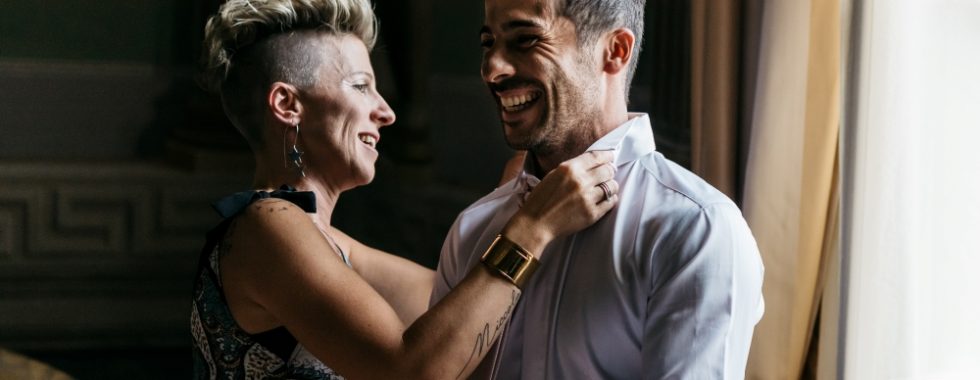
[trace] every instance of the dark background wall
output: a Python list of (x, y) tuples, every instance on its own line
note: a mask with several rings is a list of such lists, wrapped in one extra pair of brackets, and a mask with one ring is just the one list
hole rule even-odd
[[(0, 345), (45, 360), (81, 379), (144, 378), (186, 378), (190, 370), (188, 317), (192, 276), (204, 231), (217, 221), (207, 204), (223, 194), (249, 187), (251, 158), (213, 100), (193, 85), (194, 66), (205, 17), (220, 1), (160, 0), (140, 1), (26, 0), (0, 2)], [(477, 32), (482, 22), (482, 3), (446, 0), (378, 1), (383, 35), (373, 57), (383, 93), (399, 115), (398, 123), (384, 130), (376, 182), (343, 196), (334, 223), (365, 242), (434, 267), (444, 234), (459, 211), (495, 186), (503, 163), (512, 154), (503, 143), (493, 105), (478, 75), (480, 54)], [(632, 95), (632, 110), (653, 113), (659, 149), (683, 164), (687, 162), (687, 13), (685, 1), (651, 1), (647, 8), (647, 37)]]

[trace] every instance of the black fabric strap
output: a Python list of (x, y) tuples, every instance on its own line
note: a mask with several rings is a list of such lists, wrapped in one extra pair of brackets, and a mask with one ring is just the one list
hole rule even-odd
[(223, 218), (230, 218), (237, 215), (246, 207), (257, 200), (269, 198), (276, 198), (283, 199), (295, 204), (308, 213), (316, 213), (316, 206), (315, 193), (308, 191), (297, 191), (293, 188), (284, 184), (279, 189), (272, 192), (251, 190), (236, 193), (223, 198), (213, 203), (212, 206)]

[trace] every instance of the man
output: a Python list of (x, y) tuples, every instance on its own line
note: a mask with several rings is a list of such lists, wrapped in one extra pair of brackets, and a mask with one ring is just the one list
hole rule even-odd
[[(719, 191), (656, 152), (648, 115), (627, 113), (627, 95), (642, 36), (644, 0), (485, 0), (485, 24), (479, 36), (484, 50), (481, 74), (497, 101), (506, 141), (513, 148), (529, 151), (522, 173), (461, 213), (445, 241), (431, 303), (438, 301), (475, 265), (480, 265), (482, 252), (540, 178), (566, 160), (588, 150), (614, 150), (616, 177), (605, 187), (619, 186), (619, 205), (589, 229), (549, 243), (541, 270), (527, 283), (519, 303), (501, 337), (474, 374), (474, 378), (525, 379), (662, 379), (742, 379), (753, 329), (763, 312), (761, 289), (763, 270), (757, 246), (738, 208)], [(610, 188), (599, 187), (595, 190), (610, 193)]]

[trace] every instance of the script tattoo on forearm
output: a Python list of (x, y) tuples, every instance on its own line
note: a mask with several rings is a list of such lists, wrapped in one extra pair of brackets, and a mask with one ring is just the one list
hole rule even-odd
[(511, 302), (503, 313), (496, 321), (491, 334), (491, 322), (486, 323), (477, 335), (473, 350), (462, 368), (455, 378), (459, 379), (464, 371), (474, 359), (478, 357), (491, 347), (496, 338), (506, 325), (509, 318), (515, 308), (520, 296), (520, 292), (516, 290), (512, 290)]

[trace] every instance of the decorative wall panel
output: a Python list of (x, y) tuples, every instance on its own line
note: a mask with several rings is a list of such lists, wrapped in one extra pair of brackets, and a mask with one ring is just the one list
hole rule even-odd
[(178, 346), (187, 343), (186, 323), (193, 274), (204, 233), (218, 220), (208, 204), (222, 195), (246, 188), (250, 174), (194, 174), (148, 163), (123, 164), (115, 163), (48, 163), (0, 162), (0, 345), (18, 349), (42, 349), (82, 347)]

